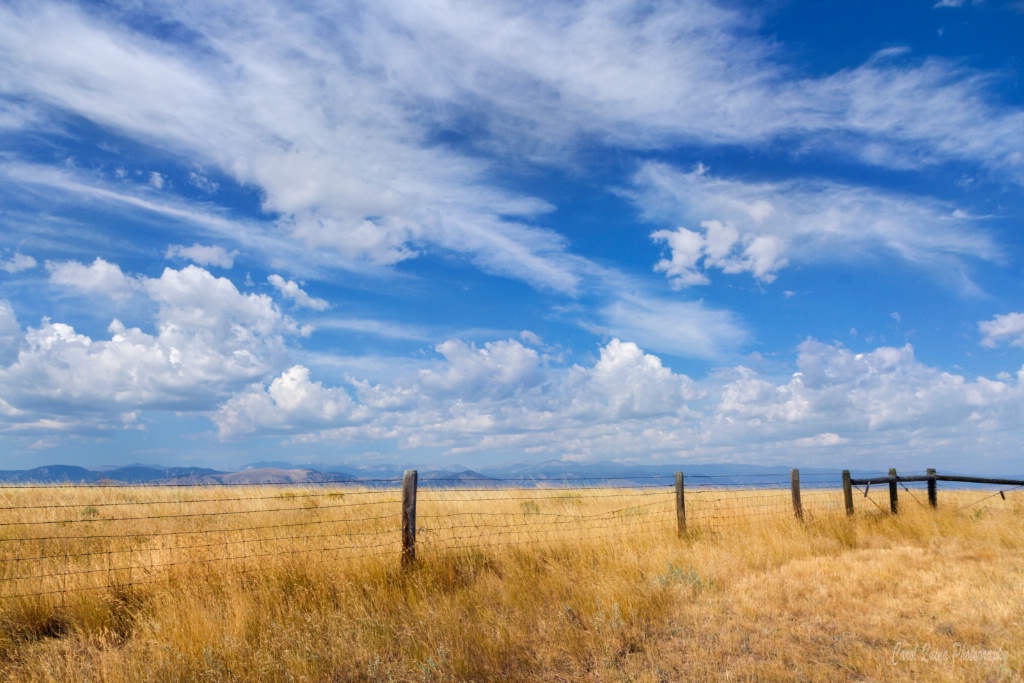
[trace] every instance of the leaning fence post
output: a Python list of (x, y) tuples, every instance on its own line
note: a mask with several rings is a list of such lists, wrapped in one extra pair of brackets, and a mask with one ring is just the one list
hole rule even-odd
[(675, 472), (676, 501), (677, 530), (680, 537), (686, 534), (686, 522), (684, 492), (684, 477), (683, 472)]
[(849, 470), (843, 470), (842, 475), (845, 507), (847, 515), (854, 515), (854, 510), (852, 488), (851, 475)]
[(896, 468), (889, 468), (889, 486), (890, 508), (892, 514), (898, 514), (898, 502), (897, 479)]
[(799, 470), (795, 468), (791, 470), (791, 486), (792, 502), (795, 516), (802, 521), (803, 519), (803, 514), (801, 498)]
[(927, 482), (929, 503), (932, 508), (937, 508), (937, 482), (935, 477), (936, 473), (936, 469), (932, 468), (928, 468), (926, 471), (928, 478)]
[(404, 473), (402, 489), (402, 567), (409, 567), (415, 562), (416, 512), (416, 502), (418, 475), (417, 470), (408, 470)]

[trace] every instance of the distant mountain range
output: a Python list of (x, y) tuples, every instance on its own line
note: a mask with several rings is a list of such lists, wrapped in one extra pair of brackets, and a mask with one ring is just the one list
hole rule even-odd
[(145, 466), (137, 465), (105, 469), (88, 469), (76, 466), (52, 465), (26, 470), (0, 471), (0, 481), (11, 483), (30, 483), (51, 484), (58, 483), (123, 485), (134, 484), (163, 485), (227, 485), (340, 482), (349, 481), (355, 478), (339, 473), (327, 473), (304, 469), (257, 468), (234, 472), (226, 472), (206, 468)]
[[(394, 465), (332, 465), (313, 463), (297, 465), (289, 462), (255, 462), (237, 471), (223, 471), (206, 468), (144, 465), (91, 469), (66, 465), (51, 465), (25, 470), (0, 471), (0, 482), (49, 484), (58, 483), (125, 485), (136, 484), (159, 485), (212, 485), (342, 483), (346, 482), (379, 485), (401, 480), (406, 468)], [(422, 469), (418, 471), (420, 486), (438, 487), (499, 486), (512, 484), (526, 486), (558, 482), (570, 482), (619, 485), (669, 484), (677, 470), (684, 471), (689, 483), (714, 485), (739, 485), (776, 484), (788, 480), (790, 468), (732, 464), (684, 465), (628, 465), (607, 462), (579, 463), (552, 460), (538, 463), (519, 463), (474, 469), (457, 466), (451, 469)], [(833, 469), (807, 468), (800, 471), (804, 482), (838, 483), (840, 472)], [(855, 472), (854, 477), (867, 473)]]

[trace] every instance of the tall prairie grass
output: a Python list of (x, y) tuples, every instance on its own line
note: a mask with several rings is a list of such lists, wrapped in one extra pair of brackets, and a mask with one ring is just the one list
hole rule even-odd
[(0, 516), (0, 676), (11, 681), (474, 681), (876, 680), (1009, 681), (1024, 678), (1024, 500), (1018, 492), (981, 501), (992, 492), (942, 490), (939, 510), (928, 509), (923, 491), (902, 491), (900, 515), (886, 515), (888, 490), (879, 486), (856, 498), (857, 514), (845, 516), (840, 490), (804, 491), (805, 522), (794, 519), (787, 490), (694, 489), (687, 497), (687, 534), (677, 535), (673, 489), (420, 489), (416, 564), (408, 570), (400, 566), (399, 492), (349, 487), (87, 488), (3, 488)]

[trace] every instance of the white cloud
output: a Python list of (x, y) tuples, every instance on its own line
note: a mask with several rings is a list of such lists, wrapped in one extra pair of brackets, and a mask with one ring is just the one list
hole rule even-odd
[(1012, 345), (1024, 347), (1024, 313), (1018, 313), (1014, 312), (995, 316), (992, 320), (984, 321), (978, 323), (979, 330), (983, 336), (982, 345), (988, 348), (996, 348), (1000, 343), (1008, 342)]
[[(366, 59), (383, 61), (394, 83), (432, 99), (458, 102), (455, 112), (471, 107), (470, 98), (489, 104), (482, 111), (492, 129), (519, 136), (515, 143), (540, 155), (560, 151), (577, 136), (594, 133), (612, 144), (637, 147), (674, 145), (680, 141), (749, 145), (798, 138), (802, 149), (822, 148), (843, 152), (869, 163), (896, 166), (928, 164), (940, 159), (966, 159), (1005, 169), (1022, 142), (1021, 110), (1001, 106), (989, 91), (990, 77), (945, 60), (896, 60), (892, 51), (872, 57), (861, 66), (814, 78), (803, 78), (782, 65), (788, 61), (782, 45), (757, 37), (758, 19), (750, 10), (698, 0), (682, 3), (654, 3), (641, 9), (614, 0), (591, 0), (543, 7), (510, 3), (489, 3), (472, 7), (439, 2), (428, 7), (402, 3), (370, 13), (361, 45)], [(426, 44), (431, 48), (431, 60), (421, 58)]]
[(16, 360), (21, 341), (22, 332), (10, 302), (0, 299), (0, 366), (8, 365)]
[(598, 404), (604, 418), (619, 419), (638, 418), (686, 412), (687, 401), (695, 398), (697, 393), (691, 379), (683, 375), (677, 375), (663, 365), (658, 357), (645, 353), (637, 344), (613, 339), (600, 351), (600, 358), (592, 370), (574, 367), (568, 382), (570, 387), (579, 389), (578, 403)]
[(72, 287), (86, 293), (96, 293), (103, 294), (117, 300), (125, 299), (140, 289), (141, 285), (139, 280), (125, 275), (117, 264), (111, 264), (98, 256), (90, 266), (75, 261), (61, 262), (47, 262), (46, 267), (50, 274), (50, 281), (55, 284)]
[(202, 175), (195, 172), (190, 172), (189, 179), (189, 184), (193, 185), (208, 194), (214, 194), (219, 188), (219, 184)]
[[(756, 37), (757, 19), (710, 2), (656, 3), (642, 11), (614, 0), (591, 0), (536, 8), (530, 4), (350, 3), (338, 8), (319, 6), (317, 16), (263, 2), (196, 7), (157, 1), (151, 11), (186, 28), (196, 40), (178, 44), (133, 32), (114, 12), (90, 15), (67, 5), (36, 3), (0, 8), (0, 79), (9, 95), (69, 112), (189, 158), (262, 190), (265, 211), (277, 215), (281, 227), (309, 247), (334, 252), (334, 264), (352, 268), (390, 266), (432, 249), (460, 254), (488, 272), (523, 279), (538, 287), (573, 293), (581, 287), (581, 261), (568, 256), (563, 238), (530, 222), (554, 207), (489, 183), (495, 164), (487, 154), (535, 157), (554, 163), (576, 163), (569, 151), (578, 140), (595, 136), (612, 145), (651, 147), (688, 141), (753, 144), (797, 137), (801, 148), (824, 147), (893, 166), (970, 159), (1024, 178), (1012, 155), (1024, 144), (1024, 112), (990, 103), (987, 76), (937, 59), (907, 66), (898, 59), (872, 59), (863, 66), (815, 79), (800, 79), (781, 66), (780, 48)], [(750, 242), (731, 266), (769, 280), (792, 248), (780, 231), (751, 231), (725, 216), (708, 216), (688, 223), (714, 219), (736, 225)], [(467, 119), (478, 123), (473, 154), (435, 143), (437, 137)], [(759, 211), (768, 205), (752, 203), (747, 218), (770, 223)]]
[(700, 382), (675, 372), (633, 343), (613, 340), (603, 347), (593, 365), (560, 366), (513, 340), (476, 347), (453, 339), (437, 347), (442, 360), (382, 385), (350, 379), (346, 388), (326, 388), (310, 380), (305, 368), (292, 368), (268, 387), (251, 387), (226, 403), (214, 417), (224, 437), (291, 432), (298, 441), (388, 442), (406, 449), (427, 449), (442, 453), (545, 454), (573, 459), (640, 458), (714, 461), (740, 453), (749, 461), (791, 463), (802, 458), (792, 450), (813, 451), (818, 465), (826, 450), (835, 465), (873, 464), (895, 452), (906, 466), (925, 466), (935, 458), (954, 459), (957, 453), (984, 451), (992, 461), (977, 463), (990, 468), (1016, 452), (1024, 410), (1024, 371), (994, 380), (979, 378), (974, 381), (921, 364), (910, 346), (855, 353), (840, 346), (807, 341), (798, 349), (797, 372), (786, 378), (765, 377), (743, 366), (722, 370)]
[(719, 359), (733, 353), (747, 337), (747, 331), (731, 312), (709, 308), (699, 302), (678, 301), (633, 295), (620, 295), (600, 309), (601, 324), (592, 326), (592, 331), (635, 341), (643, 347), (685, 358)]
[(317, 330), (341, 330), (373, 335), (383, 338), (416, 341), (428, 341), (438, 336), (423, 328), (414, 325), (370, 319), (340, 318), (323, 318), (317, 320), (316, 325)]
[(209, 246), (196, 243), (189, 247), (181, 245), (170, 245), (166, 251), (165, 258), (180, 258), (187, 259), (201, 266), (214, 266), (229, 269), (233, 267), (234, 259), (239, 254), (238, 250), (229, 251), (223, 247), (217, 245)]
[(33, 257), (15, 252), (11, 258), (0, 263), (0, 269), (10, 274), (14, 274), (37, 267), (37, 262)]
[[(388, 266), (417, 255), (424, 246), (462, 254), (485, 270), (560, 291), (574, 291), (579, 283), (576, 263), (564, 254), (564, 242), (557, 234), (522, 222), (551, 209), (546, 203), (486, 186), (488, 163), (422, 142), (430, 126), (399, 103), (405, 88), (392, 90), (370, 71), (349, 68), (347, 43), (362, 39), (349, 31), (349, 19), (325, 14), (317, 23), (336, 24), (340, 32), (330, 44), (309, 43), (308, 16), (255, 5), (245, 9), (255, 23), (233, 21), (236, 13), (211, 6), (204, 12), (183, 12), (179, 18), (206, 40), (202, 55), (191, 54), (185, 46), (165, 44), (65, 6), (0, 9), (0, 46), (4, 46), (2, 78), (9, 92), (35, 98), (220, 168), (241, 183), (260, 187), (266, 212), (279, 215), (279, 225), (309, 247), (334, 252), (333, 267)], [(275, 32), (253, 31), (261, 11), (274, 13)], [(170, 4), (161, 9), (171, 20), (182, 8)], [(63, 47), (76, 45), (74, 57)]]
[[(687, 413), (685, 401), (698, 396), (691, 379), (673, 373), (634, 344), (613, 340), (601, 350), (600, 359), (591, 367), (549, 368), (538, 352), (513, 339), (486, 343), (482, 348), (453, 339), (437, 346), (442, 360), (386, 385), (352, 380), (352, 390), (361, 407), (340, 412), (332, 429), (320, 412), (307, 417), (324, 429), (304, 437), (318, 439), (393, 439), (408, 447), (447, 447), (463, 451), (516, 442), (532, 447), (558, 450), (567, 441), (579, 441), (579, 433), (594, 429), (630, 430), (646, 419)], [(228, 402), (214, 418), (224, 436), (238, 436), (245, 430), (262, 433), (264, 421), (272, 426), (266, 431), (278, 431), (277, 427), (299, 418), (280, 406), (270, 416), (263, 413), (280, 404), (271, 388), (251, 390)], [(309, 387), (308, 374), (302, 373), (300, 385)], [(351, 415), (358, 415), (362, 422), (354, 425)]]
[[(108, 328), (109, 339), (98, 340), (80, 333), (68, 324), (46, 320), (22, 334), (7, 307), (0, 310), (5, 330), (13, 329), (20, 354), (0, 372), (0, 398), (21, 412), (12, 428), (44, 430), (48, 423), (66, 430), (123, 425), (122, 415), (144, 409), (187, 411), (208, 411), (240, 389), (276, 370), (285, 355), (285, 339), (301, 332), (295, 322), (280, 313), (268, 296), (240, 293), (231, 282), (192, 265), (180, 270), (166, 269), (159, 278), (126, 277), (117, 266), (100, 260), (89, 267), (71, 262), (54, 266), (54, 277), (89, 291), (107, 291), (113, 284), (127, 282), (158, 305), (155, 335), (113, 319)], [(4, 354), (10, 362), (12, 346), (4, 344)]]
[(823, 263), (885, 255), (940, 272), (947, 280), (950, 273), (962, 272), (968, 259), (1000, 260), (1001, 254), (988, 234), (979, 230), (972, 219), (956, 213), (953, 207), (933, 200), (826, 182), (747, 182), (716, 177), (702, 167), (692, 172), (681, 172), (663, 163), (646, 163), (636, 175), (632, 198), (650, 221), (699, 223), (704, 229), (703, 234), (683, 228), (653, 232), (652, 237), (669, 245), (672, 258), (660, 261), (654, 268), (667, 274), (677, 286), (703, 284), (708, 268), (719, 268), (728, 274), (747, 271), (767, 283), (789, 262)]
[(699, 233), (687, 229), (682, 226), (673, 231), (663, 230), (652, 233), (652, 239), (666, 242), (671, 252), (671, 259), (661, 259), (655, 266), (655, 270), (663, 272), (671, 279), (676, 288), (694, 285), (705, 285), (710, 283), (709, 279), (699, 271), (699, 262), (705, 254), (707, 239)]
[[(938, 454), (984, 450), (995, 462), (1017, 447), (1024, 418), (1024, 371), (972, 380), (919, 363), (911, 346), (856, 352), (811, 340), (800, 345), (791, 377), (766, 376), (744, 367), (722, 368), (700, 382), (672, 370), (635, 342), (611, 339), (593, 362), (569, 365), (513, 338), (477, 345), (452, 338), (436, 347), (437, 356), (417, 363), (407, 358), (394, 365), (393, 377), (377, 384), (351, 376), (340, 386), (324, 386), (307, 367), (287, 362), (286, 342), (300, 331), (266, 296), (240, 293), (232, 283), (193, 265), (152, 278), (127, 276), (157, 307), (154, 333), (113, 320), (106, 339), (95, 339), (66, 324), (47, 320), (22, 332), (9, 304), (0, 305), (0, 427), (13, 435), (84, 434), (144, 427), (146, 411), (188, 411), (210, 416), (224, 439), (284, 434), (295, 440), (382, 443), (440, 453), (536, 454), (582, 459), (637, 457), (658, 459), (717, 460), (739, 452), (762, 462), (793, 462), (794, 448), (847, 465), (898, 451), (902, 462), (924, 463)], [(1020, 336), (1020, 324), (1008, 315), (1001, 327), (984, 332), (999, 340)], [(663, 321), (695, 309), (671, 301), (653, 318)], [(94, 270), (114, 273), (108, 263)]]
[(280, 292), (283, 297), (292, 301), (298, 306), (319, 311), (327, 310), (331, 305), (325, 300), (312, 297), (299, 286), (299, 284), (293, 281), (287, 280), (276, 274), (271, 274), (268, 278), (268, 282), (272, 285)]
[(149, 184), (154, 188), (158, 190), (162, 190), (164, 186), (165, 180), (163, 176), (158, 172), (151, 172), (149, 175)]
[(834, 433), (828, 432), (809, 437), (800, 438), (794, 442), (798, 447), (805, 448), (816, 448), (837, 446), (848, 443), (850, 441)]
[(265, 388), (260, 384), (228, 400), (217, 412), (214, 418), (218, 425), (220, 435), (224, 438), (255, 432), (291, 431), (329, 426), (335, 427), (340, 424), (358, 420), (362, 412), (343, 389), (327, 389), (319, 382), (311, 382), (309, 370), (299, 364), (290, 368), (277, 377)]
[[(276, 233), (275, 228), (257, 220), (243, 221), (229, 219), (221, 212), (204, 207), (188, 204), (165, 193), (155, 198), (145, 191), (120, 185), (108, 185), (73, 167), (51, 168), (36, 164), (0, 160), (0, 175), (8, 186), (25, 195), (37, 195), (41, 203), (59, 201), (75, 204), (86, 202), (112, 210), (118, 216), (130, 216), (135, 220), (157, 220), (163, 225), (170, 223), (180, 230), (215, 236), (219, 239), (244, 245), (247, 252), (261, 254), (271, 265), (282, 261), (294, 270), (323, 267), (334, 263), (328, 255), (308, 251), (291, 239)], [(192, 254), (199, 258), (222, 257), (221, 253), (203, 249)], [(175, 257), (179, 253), (174, 250), (167, 258)], [(180, 248), (193, 252), (195, 246)], [(234, 249), (226, 254), (234, 259)]]
[(777, 271), (787, 265), (787, 259), (780, 257), (785, 245), (775, 236), (748, 234), (741, 239), (739, 231), (734, 227), (715, 220), (701, 222), (704, 235), (679, 226), (675, 231), (662, 230), (651, 233), (652, 240), (665, 242), (671, 251), (671, 259), (661, 259), (655, 266), (655, 271), (665, 272), (676, 289), (687, 286), (709, 284), (710, 280), (700, 269), (717, 268), (728, 274), (750, 273), (758, 280), (767, 283), (774, 281)]
[(489, 396), (504, 395), (536, 385), (540, 378), (538, 353), (514, 340), (487, 343), (482, 349), (457, 340), (448, 340), (437, 346), (437, 351), (446, 359), (442, 370), (427, 369), (420, 372), (417, 383), (422, 390), (431, 394), (473, 399), (485, 395)]

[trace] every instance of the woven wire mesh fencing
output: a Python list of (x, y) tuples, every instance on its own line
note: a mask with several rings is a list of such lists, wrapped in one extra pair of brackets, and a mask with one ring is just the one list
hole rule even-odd
[(739, 474), (715, 476), (689, 476), (685, 478), (686, 525), (688, 529), (717, 529), (740, 525), (748, 525), (755, 521), (797, 517), (807, 521), (829, 514), (841, 513), (844, 509), (841, 477), (837, 474), (802, 474), (798, 483), (799, 499), (794, 501), (794, 486), (793, 473), (774, 473), (770, 474)]
[[(402, 481), (392, 479), (303, 485), (181, 486), (14, 485), (0, 488), (0, 601), (70, 595), (195, 578), (198, 573), (222, 575), (255, 572), (282, 562), (318, 563), (326, 567), (366, 560), (390, 563), (407, 556), (410, 537), (419, 557), (474, 548), (492, 549), (661, 536), (668, 542), (681, 532), (718, 531), (782, 519), (810, 521), (849, 513), (840, 474), (797, 474), (791, 473), (685, 477), (685, 482), (671, 476), (566, 481), (429, 479), (414, 489), (412, 535), (403, 532), (409, 507)], [(1024, 487), (961, 486), (941, 482), (938, 505), (973, 515), (1024, 514)], [(854, 514), (890, 514), (890, 483), (852, 486), (852, 508)], [(896, 479), (900, 507), (930, 505), (927, 486), (912, 473)]]
[(276, 486), (63, 486), (11, 486), (0, 490), (0, 599), (24, 598), (143, 585), (182, 575), (182, 570), (217, 573), (254, 571), (275, 559), (312, 555), (340, 560), (399, 553), (400, 491), (393, 488)]
[(506, 481), (500, 486), (455, 488), (438, 487), (434, 481), (418, 491), (416, 548), (425, 553), (456, 548), (468, 548), (547, 544), (609, 538), (626, 534), (672, 533), (676, 529), (675, 486), (671, 477), (653, 477), (646, 480), (622, 480), (606, 479), (577, 482), (572, 484), (542, 483), (526, 487), (531, 482), (520, 480)]

